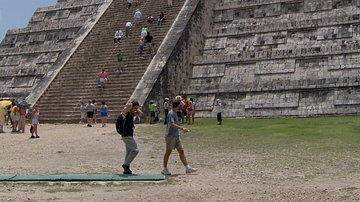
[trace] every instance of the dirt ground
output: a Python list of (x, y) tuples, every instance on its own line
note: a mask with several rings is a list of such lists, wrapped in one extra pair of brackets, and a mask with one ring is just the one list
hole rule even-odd
[[(206, 202), (229, 201), (360, 201), (360, 177), (358, 172), (345, 176), (340, 174), (342, 168), (323, 174), (318, 177), (310, 178), (298, 171), (293, 171), (289, 168), (284, 168), (283, 172), (274, 172), (264, 165), (254, 163), (261, 157), (236, 151), (232, 152), (212, 149), (213, 148), (186, 148), (186, 141), (202, 141), (190, 136), (182, 137), (187, 157), (191, 166), (199, 168), (198, 172), (194, 174), (186, 174), (175, 152), (171, 157), (169, 163), (169, 168), (173, 175), (160, 182), (20, 182), (11, 183), (7, 182), (0, 183), (0, 201), (142, 201), (157, 201), (161, 202), (174, 201)], [(113, 124), (109, 124), (103, 128), (98, 124), (91, 128), (81, 125), (61, 125), (41, 124), (39, 128), (40, 139), (29, 139), (29, 133), (9, 133), (10, 129), (6, 127), (6, 133), (0, 135), (1, 148), (0, 153), (0, 174), (25, 174), (92, 173), (121, 174), (124, 152), (124, 144), (116, 132)], [(162, 159), (164, 151), (164, 140), (156, 138), (146, 133), (159, 125), (139, 124), (137, 128), (135, 137), (141, 151), (131, 166), (134, 173), (139, 174), (159, 174), (162, 167)], [(244, 166), (250, 163), (255, 166)]]

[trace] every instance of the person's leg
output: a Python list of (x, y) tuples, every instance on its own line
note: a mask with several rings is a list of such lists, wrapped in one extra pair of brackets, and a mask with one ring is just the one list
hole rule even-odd
[(185, 154), (184, 149), (182, 148), (177, 148), (177, 150), (179, 154), (180, 159), (184, 166), (187, 166), (188, 164)]
[(138, 147), (136, 142), (132, 136), (127, 136), (122, 138), (126, 146), (127, 150), (126, 158), (124, 164), (124, 165), (129, 166), (130, 166), (131, 162), (132, 162), (139, 152)]
[(39, 138), (37, 137), (39, 137), (38, 132), (37, 128), (38, 130), (38, 124), (33, 124), (33, 130), (35, 134), (35, 137)]
[(172, 150), (169, 150), (167, 149), (164, 155), (163, 160), (163, 168), (167, 168), (169, 158), (172, 152)]

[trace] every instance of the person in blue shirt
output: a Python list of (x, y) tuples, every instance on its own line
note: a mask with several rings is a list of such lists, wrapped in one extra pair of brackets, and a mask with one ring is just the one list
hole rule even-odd
[(180, 138), (179, 129), (180, 129), (185, 132), (189, 132), (190, 131), (186, 128), (180, 126), (177, 114), (176, 112), (178, 111), (180, 106), (180, 102), (179, 100), (175, 100), (174, 102), (173, 100), (173, 109), (168, 113), (167, 122), (166, 133), (165, 137), (166, 141), (166, 151), (163, 160), (163, 168), (161, 172), (162, 174), (167, 175), (171, 175), (167, 167), (168, 161), (170, 156), (172, 152), (172, 150), (177, 149), (181, 161), (185, 167), (186, 174), (187, 173), (192, 173), (197, 171), (197, 168), (193, 168), (189, 166), (186, 158), (182, 143)]

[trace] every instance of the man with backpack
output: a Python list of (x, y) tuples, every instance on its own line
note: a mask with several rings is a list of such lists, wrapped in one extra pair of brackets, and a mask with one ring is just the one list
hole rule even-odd
[(134, 116), (140, 116), (144, 113), (139, 109), (139, 103), (136, 101), (132, 101), (127, 103), (126, 103), (124, 108), (116, 123), (116, 128), (118, 133), (121, 134), (123, 140), (125, 144), (126, 149), (125, 160), (122, 166), (124, 170), (123, 174), (132, 174), (132, 171), (130, 169), (130, 165), (139, 152), (139, 150), (136, 142), (133, 137), (134, 133)]

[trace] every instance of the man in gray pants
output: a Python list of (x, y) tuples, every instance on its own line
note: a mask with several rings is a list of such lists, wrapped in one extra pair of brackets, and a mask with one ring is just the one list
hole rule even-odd
[(122, 140), (124, 141), (126, 148), (126, 152), (124, 164), (122, 166), (124, 170), (123, 174), (132, 174), (132, 172), (130, 169), (130, 163), (132, 162), (139, 152), (139, 150), (137, 146), (137, 144), (133, 137), (134, 133), (134, 116), (140, 116), (144, 113), (139, 109), (139, 103), (136, 101), (132, 101), (127, 103), (126, 103), (121, 115), (124, 121), (124, 125), (122, 135)]

